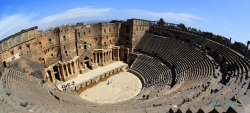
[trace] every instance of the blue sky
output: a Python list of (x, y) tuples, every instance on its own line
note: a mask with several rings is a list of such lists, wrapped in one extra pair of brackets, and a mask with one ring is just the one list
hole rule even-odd
[(231, 37), (233, 42), (237, 41), (245, 43), (250, 39), (250, 31), (249, 27), (250, 23), (250, 0), (211, 0), (207, 1), (193, 0), (189, 1), (185, 0), (160, 0), (156, 1), (148, 0), (102, 0), (99, 1), (95, 0), (71, 0), (70, 2), (65, 0), (19, 0), (0, 0), (0, 40), (10, 35), (20, 31), (22, 29), (26, 29), (34, 26), (38, 26), (39, 30), (46, 30), (47, 28), (63, 24), (100, 20), (105, 20), (118, 19), (125, 20), (131, 18), (136, 18), (150, 20), (158, 20), (162, 17), (166, 22), (173, 23), (184, 23), (188, 27), (193, 27), (205, 31), (213, 32), (215, 34), (227, 37), (227, 38)]

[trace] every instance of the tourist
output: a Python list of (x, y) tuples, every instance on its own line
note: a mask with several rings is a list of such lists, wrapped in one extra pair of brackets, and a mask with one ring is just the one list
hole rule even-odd
[(76, 82), (72, 81), (72, 85), (76, 84), (74, 83)]
[(159, 90), (157, 93), (157, 97), (159, 97)]

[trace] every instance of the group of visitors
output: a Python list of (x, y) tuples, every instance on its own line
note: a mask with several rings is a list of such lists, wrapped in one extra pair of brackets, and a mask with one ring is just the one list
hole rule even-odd
[(70, 90), (70, 86), (73, 85), (75, 85), (75, 82), (73, 80), (72, 83), (63, 84), (62, 87), (63, 91), (69, 91)]

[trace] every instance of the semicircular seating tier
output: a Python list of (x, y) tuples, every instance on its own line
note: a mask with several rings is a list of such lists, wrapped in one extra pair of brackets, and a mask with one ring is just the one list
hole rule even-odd
[[(249, 63), (243, 59), (240, 55), (228, 48), (208, 39), (192, 39), (192, 40), (205, 46), (211, 50), (208, 55), (204, 52), (192, 46), (188, 43), (178, 40), (160, 36), (152, 35), (145, 35), (138, 44), (136, 48), (138, 56), (132, 64), (129, 70), (136, 72), (144, 79), (143, 88), (140, 94), (129, 100), (112, 104), (100, 104), (81, 99), (76, 93), (72, 93), (60, 91), (52, 84), (48, 83), (42, 85), (41, 80), (25, 74), (14, 69), (5, 69), (0, 82), (0, 95), (1, 99), (0, 104), (0, 108), (1, 112), (79, 112), (109, 112), (126, 113), (137, 112), (141, 113), (172, 112), (225, 112), (229, 111), (242, 112), (249, 112), (250, 91), (249, 86), (250, 80)], [(221, 67), (228, 66), (227, 71), (224, 75)], [(149, 95), (149, 99), (143, 99), (142, 95)]]

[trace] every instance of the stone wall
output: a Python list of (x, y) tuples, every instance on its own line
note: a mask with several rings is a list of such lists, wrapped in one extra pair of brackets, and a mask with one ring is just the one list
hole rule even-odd
[[(25, 58), (32, 61), (44, 66), (46, 74), (45, 78), (54, 82), (54, 78), (62, 80), (69, 78), (79, 72), (85, 72), (89, 69), (94, 69), (100, 66), (105, 66), (113, 61), (117, 61), (121, 60), (127, 62), (127, 56), (135, 47), (145, 33), (145, 31), (149, 28), (150, 22), (146, 20), (134, 19), (129, 19), (126, 21), (115, 21), (99, 23), (89, 24), (86, 25), (82, 23), (74, 25), (68, 24), (49, 28), (45, 31), (38, 31), (38, 26), (27, 29), (21, 31), (0, 41), (0, 58), (1, 58), (3, 67), (16, 66), (17, 61), (21, 58)], [(23, 70), (19, 70), (22, 71), (26, 72)]]

